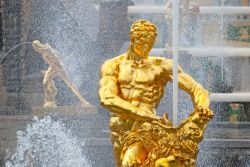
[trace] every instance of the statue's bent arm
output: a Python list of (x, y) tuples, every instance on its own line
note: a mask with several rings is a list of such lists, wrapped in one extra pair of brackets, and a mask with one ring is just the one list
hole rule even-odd
[[(205, 89), (189, 75), (183, 71), (181, 67), (179, 65), (178, 70), (178, 86), (183, 90), (188, 93), (192, 97), (193, 105), (196, 107), (200, 106), (201, 107), (205, 108), (209, 108), (210, 100), (208, 91)], [(162, 61), (163, 69), (166, 70), (165, 72), (171, 81), (172, 81), (173, 77), (173, 71), (172, 73), (173, 66), (173, 62), (172, 60), (163, 58), (163, 63)]]
[(103, 64), (101, 71), (101, 76), (99, 93), (101, 104), (111, 112), (119, 115), (122, 117), (133, 119), (137, 119), (147, 121), (160, 120), (161, 118), (156, 115), (146, 113), (146, 112), (128, 102), (120, 97), (119, 96), (119, 92), (117, 84), (117, 79), (118, 69), (117, 65), (114, 61), (108, 61)]
[(210, 103), (209, 94), (207, 90), (205, 89), (198, 83), (189, 75), (185, 73), (183, 71), (178, 73), (178, 81), (179, 87), (191, 95), (193, 103), (195, 107), (198, 106), (205, 108), (209, 108)]

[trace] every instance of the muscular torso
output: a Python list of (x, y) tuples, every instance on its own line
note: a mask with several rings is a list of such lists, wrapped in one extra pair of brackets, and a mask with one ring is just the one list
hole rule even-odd
[(125, 100), (128, 101), (135, 106), (147, 111), (151, 112), (155, 112), (155, 108), (158, 104), (164, 92), (164, 88), (167, 82), (166, 71), (165, 72), (161, 65), (162, 62), (156, 58), (153, 57), (143, 62), (138, 62), (130, 60), (125, 59), (119, 63), (118, 67), (119, 71), (118, 76), (118, 87), (120, 92), (120, 96)]

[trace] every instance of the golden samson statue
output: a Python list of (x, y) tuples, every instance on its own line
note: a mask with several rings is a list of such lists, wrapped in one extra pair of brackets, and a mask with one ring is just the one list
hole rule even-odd
[(145, 20), (138, 20), (132, 26), (130, 32), (131, 43), (126, 53), (106, 61), (102, 66), (101, 71), (100, 89), (99, 92), (101, 103), (106, 109), (112, 113), (109, 125), (112, 133), (112, 140), (114, 153), (117, 167), (190, 167), (195, 166), (199, 143), (202, 139), (206, 125), (213, 115), (212, 111), (209, 108), (209, 93), (189, 75), (184, 72), (179, 66), (178, 68), (178, 84), (180, 88), (190, 94), (195, 108), (191, 115), (177, 127), (173, 127), (166, 114), (162, 117), (156, 115), (156, 109), (164, 93), (164, 88), (169, 81), (172, 81), (173, 75), (172, 69), (173, 65), (172, 59), (167, 59), (163, 57), (150, 57), (148, 55), (154, 44), (157, 36), (156, 26), (150, 22)]

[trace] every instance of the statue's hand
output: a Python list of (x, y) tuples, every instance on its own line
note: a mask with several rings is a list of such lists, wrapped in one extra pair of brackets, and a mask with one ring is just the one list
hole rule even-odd
[(206, 121), (207, 121), (211, 119), (213, 116), (213, 114), (212, 109), (211, 111), (208, 107), (202, 106), (196, 106), (195, 109), (196, 112), (193, 118), (193, 121), (197, 121), (198, 120), (203, 121), (201, 120)]
[(168, 119), (168, 115), (169, 114), (165, 113), (162, 118), (162, 123), (165, 125), (169, 126), (173, 126), (172, 122)]

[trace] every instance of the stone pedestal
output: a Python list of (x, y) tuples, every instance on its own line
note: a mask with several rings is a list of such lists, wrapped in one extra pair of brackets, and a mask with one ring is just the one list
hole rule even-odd
[(97, 113), (97, 107), (93, 106), (82, 107), (80, 106), (58, 106), (54, 108), (46, 107), (33, 107), (33, 111), (32, 113), (33, 115), (41, 117), (42, 116), (49, 116), (47, 115), (56, 116), (72, 117), (77, 117), (81, 118), (82, 117), (86, 117), (90, 115), (96, 115)]

